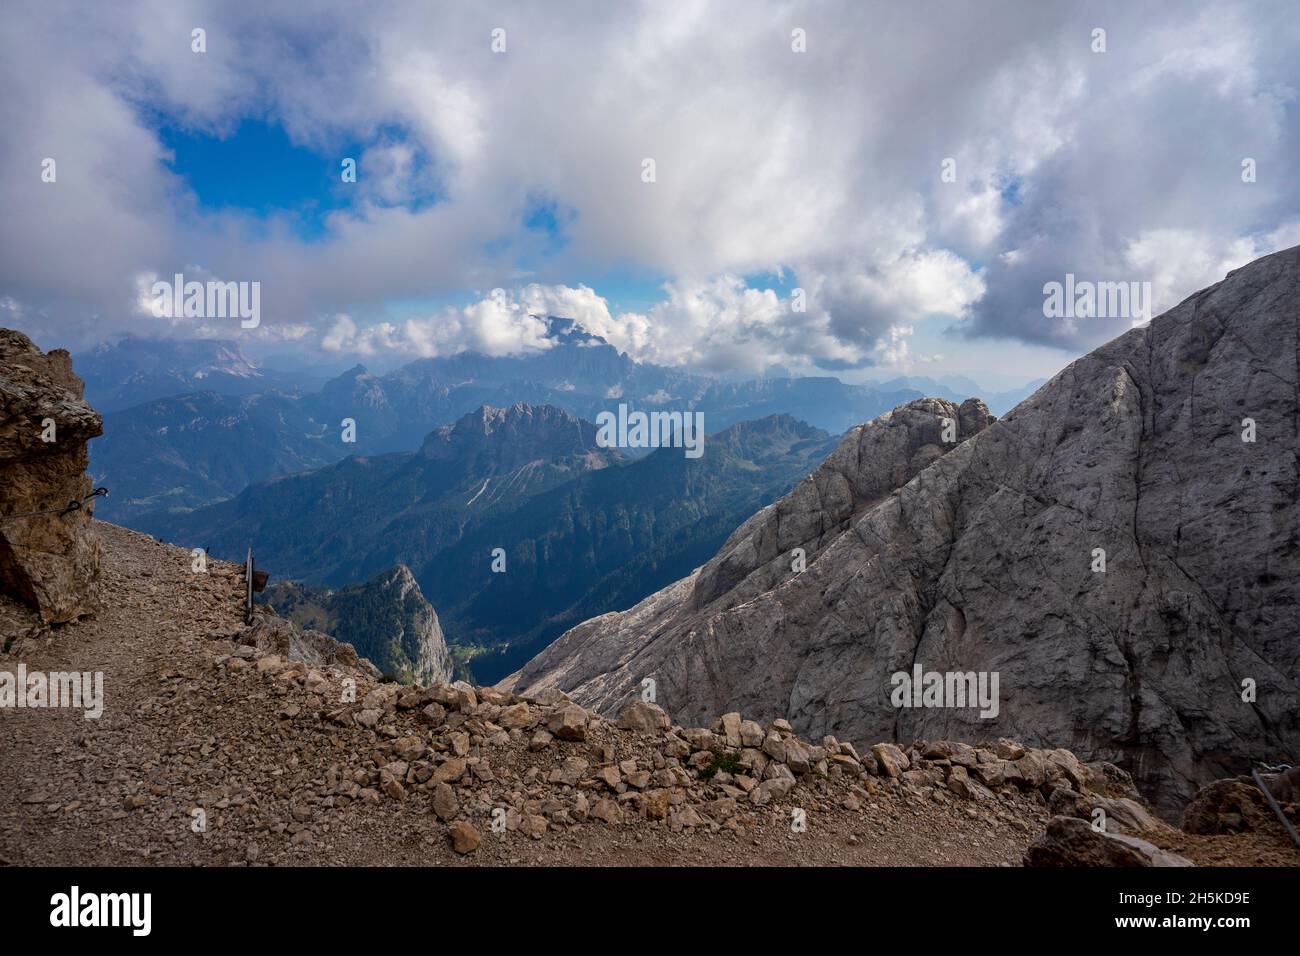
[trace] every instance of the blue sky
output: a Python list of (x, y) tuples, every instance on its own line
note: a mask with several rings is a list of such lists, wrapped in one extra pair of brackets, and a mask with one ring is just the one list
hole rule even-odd
[[(348, 206), (353, 196), (340, 180), (340, 162), (336, 152), (324, 154), (293, 143), (281, 124), (248, 118), (239, 123), (232, 133), (223, 136), (162, 123), (157, 129), (160, 142), (174, 154), (167, 166), (183, 179), (204, 211), (240, 210), (255, 218), (286, 215), (292, 219), (297, 235), (309, 241), (325, 236), (325, 215)], [(355, 147), (344, 155), (357, 155)]]

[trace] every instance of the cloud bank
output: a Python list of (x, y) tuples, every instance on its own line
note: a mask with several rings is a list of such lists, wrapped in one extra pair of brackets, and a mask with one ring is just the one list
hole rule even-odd
[[(0, 183), (0, 298), (29, 332), (65, 345), (115, 334), (214, 334), (221, 327), (161, 325), (138, 309), (139, 277), (191, 271), (262, 283), (263, 335), (297, 340), (332, 353), (437, 355), (469, 348), (502, 355), (548, 347), (537, 313), (568, 314), (639, 359), (724, 371), (783, 364), (798, 371), (906, 364), (917, 325), (942, 321), (953, 341), (1008, 340), (1082, 352), (1126, 329), (1124, 318), (1069, 323), (1044, 318), (1042, 285), (1068, 274), (1099, 281), (1150, 281), (1159, 311), (1253, 257), (1300, 241), (1300, 186), (1297, 182), (1300, 22), (1291, 3), (1088, 4), (641, 3), (598, 8), (531, 1), (496, 10), (474, 4), (304, 2), (239, 5), (165, 0), (150, 3), (10, 5), (0, 43), (4, 178)], [(171, 162), (161, 126), (229, 137), (248, 119), (277, 125), (332, 167), (354, 152), (360, 175), (314, 238), (298, 234), (289, 211), (212, 206)], [(648, 307), (613, 311), (600, 279), (636, 277), (656, 290)], [(57, 182), (41, 181), (43, 159), (57, 160)], [(193, 29), (205, 30), (206, 53), (192, 52)], [(227, 175), (262, 176), (255, 164)]]

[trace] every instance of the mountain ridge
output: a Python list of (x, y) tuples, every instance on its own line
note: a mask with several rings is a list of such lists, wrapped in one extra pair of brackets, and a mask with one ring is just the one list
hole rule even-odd
[[(550, 685), (599, 710), (617, 710), (652, 676), (666, 708), (685, 719), (706, 710), (741, 708), (762, 715), (779, 710), (805, 732), (889, 737), (1009, 735), (1064, 740), (1087, 756), (1120, 762), (1168, 811), (1216, 773), (1240, 772), (1250, 761), (1283, 759), (1300, 748), (1300, 611), (1291, 588), (1300, 577), (1300, 517), (1297, 513), (1297, 322), (1300, 317), (1300, 247), (1265, 257), (1073, 363), (999, 421), (935, 459), (841, 530), (798, 575), (758, 548), (732, 555), (734, 582), (754, 582), (723, 605), (701, 570), (624, 612), (592, 619), (562, 636), (504, 685), (526, 691)], [(954, 709), (901, 709), (889, 703), (890, 674), (908, 671), (916, 660), (941, 669), (1002, 673), (1001, 715), (989, 723)], [(808, 541), (822, 528), (819, 504), (802, 509), (800, 487), (790, 499), (793, 514), (806, 514)], [(1258, 688), (1258, 699), (1242, 701), (1244, 678)]]

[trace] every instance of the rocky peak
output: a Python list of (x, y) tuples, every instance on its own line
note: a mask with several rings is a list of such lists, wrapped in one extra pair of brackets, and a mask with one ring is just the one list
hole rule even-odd
[[(690, 600), (697, 609), (724, 598), (727, 605), (737, 604), (793, 575), (791, 554), (795, 548), (803, 548), (805, 564), (814, 562), (826, 544), (846, 529), (853, 518), (892, 493), (935, 460), (994, 421), (981, 400), (971, 398), (959, 406), (943, 399), (925, 398), (908, 403), (868, 423), (851, 429), (821, 466), (784, 497), (753, 516), (731, 535), (718, 554), (697, 573)], [(945, 422), (952, 422), (951, 441), (945, 440)]]
[(436, 611), (424, 596), (408, 567), (398, 564), (375, 575), (366, 581), (331, 590), (289, 582), (270, 587), (265, 596), (266, 603), (298, 626), (321, 632), (355, 648), (357, 654), (373, 663), (379, 671), (406, 683), (446, 681), (452, 678), (453, 664)]
[[(522, 670), (512, 686), (524, 691), (553, 686), (604, 712), (616, 712), (651, 677), (666, 708), (679, 720), (739, 708), (765, 719), (783, 713), (800, 732), (864, 739), (1023, 737), (1027, 744), (1068, 745), (1085, 757), (1119, 763), (1168, 813), (1212, 778), (1300, 751), (1300, 603), (1300, 476), (1296, 462), (1300, 252), (1300, 246), (1257, 261), (1070, 365), (1002, 420), (977, 430), (987, 413), (971, 404), (960, 426), (976, 433), (943, 455), (924, 432), (937, 430), (937, 405), (878, 419), (837, 451), (838, 462), (744, 525), (705, 569), (620, 614), (607, 614), (570, 630)], [(894, 706), (892, 676), (918, 664), (927, 670), (1000, 675), (1000, 709), (992, 718), (972, 708)], [(805, 571), (782, 569), (799, 541), (811, 545)], [(919, 425), (892, 433), (892, 417), (916, 414)], [(1257, 696), (1242, 702), (1247, 677)]]
[(419, 453), (426, 459), (456, 462), (461, 469), (471, 464), (476, 471), (483, 471), (481, 459), (485, 458), (495, 463), (498, 470), (509, 470), (534, 461), (589, 456), (615, 458), (618, 452), (596, 446), (596, 426), (551, 405), (533, 406), (517, 402), (507, 409), (484, 405), (453, 423), (435, 430), (425, 440)]
[(92, 524), (92, 483), (87, 473), (87, 442), (102, 433), (102, 419), (83, 399), (83, 382), (73, 373), (70, 353), (60, 349), (42, 353), (25, 334), (0, 328), (0, 590), (35, 608), (45, 623), (64, 623), (95, 608), (102, 547)]

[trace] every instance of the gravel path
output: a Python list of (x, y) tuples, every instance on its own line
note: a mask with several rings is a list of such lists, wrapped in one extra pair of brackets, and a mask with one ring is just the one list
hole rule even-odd
[[(205, 575), (190, 571), (190, 553), (101, 522), (105, 546), (105, 607), (91, 619), (16, 640), (0, 660), (0, 670), (103, 671), (105, 707), (101, 720), (85, 720), (78, 710), (0, 709), (0, 864), (121, 864), (536, 865), (981, 865), (1016, 865), (1047, 820), (1046, 808), (1027, 797), (977, 807), (943, 790), (921, 793), (882, 786), (856, 808), (843, 806), (847, 788), (820, 784), (802, 799), (808, 828), (793, 832), (789, 805), (753, 808), (733, 827), (706, 824), (681, 830), (660, 819), (608, 824), (594, 819), (551, 826), (537, 836), (490, 830), (493, 786), (461, 787), (461, 803), (483, 840), (468, 856), (455, 853), (428, 793), (416, 789), (399, 799), (339, 799), (340, 784), (382, 764), (385, 741), (373, 731), (323, 720), (320, 700), (297, 682), (261, 673), (256, 659), (231, 662), (241, 624), (241, 568), (213, 561)], [(522, 746), (491, 751), (499, 791), (520, 788), (571, 756), (606, 739), (625, 749), (628, 735), (607, 724), (585, 745), (555, 742), (535, 753)], [(1210, 863), (1288, 862), (1273, 840), (1255, 841), (1244, 859), (1227, 837), (1185, 840), (1179, 851)], [(11, 604), (0, 607), (0, 622), (12, 633), (24, 614)], [(197, 829), (196, 808), (207, 824)]]

